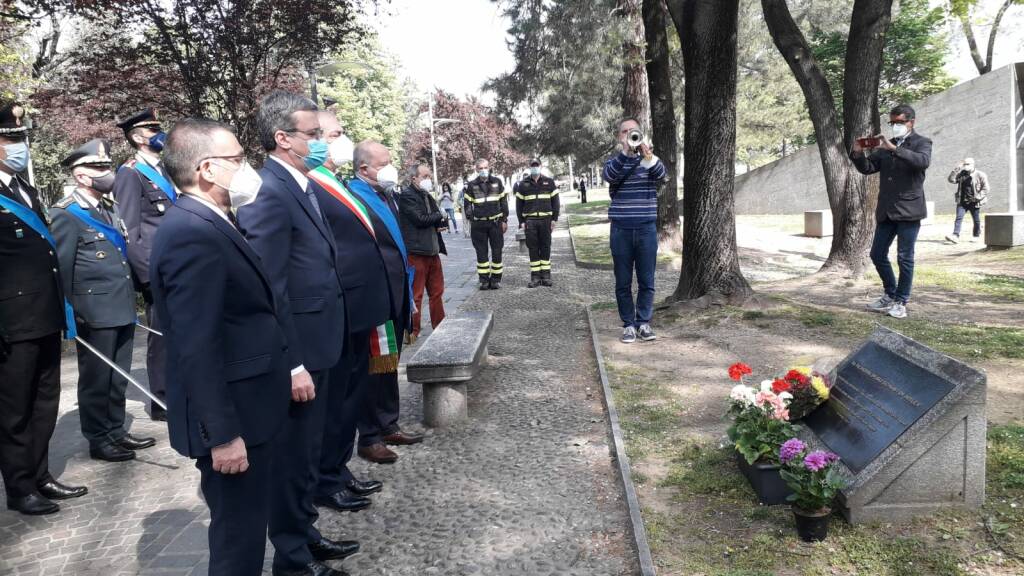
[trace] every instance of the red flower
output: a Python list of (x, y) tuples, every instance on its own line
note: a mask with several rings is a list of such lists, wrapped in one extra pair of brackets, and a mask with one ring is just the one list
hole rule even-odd
[(810, 378), (805, 375), (801, 372), (795, 369), (789, 371), (783, 378), (784, 380), (792, 382), (799, 387), (804, 387), (810, 384)]
[(752, 369), (747, 365), (743, 363), (737, 363), (729, 367), (729, 376), (732, 380), (737, 381), (741, 380), (742, 376), (745, 375), (752, 374)]
[(774, 393), (779, 394), (788, 391), (792, 388), (790, 384), (784, 380), (780, 379), (776, 379), (776, 380), (772, 382), (772, 389)]

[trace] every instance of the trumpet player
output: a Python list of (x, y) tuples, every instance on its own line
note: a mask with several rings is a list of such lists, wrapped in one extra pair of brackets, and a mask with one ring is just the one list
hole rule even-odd
[[(621, 341), (628, 344), (637, 341), (652, 341), (657, 338), (650, 325), (653, 312), (655, 271), (658, 243), (656, 227), (657, 211), (657, 185), (667, 174), (665, 166), (653, 153), (640, 129), (640, 123), (634, 118), (626, 118), (618, 122), (616, 136), (622, 151), (604, 163), (603, 178), (608, 183), (611, 200), (608, 215), (611, 223), (610, 244), (614, 268), (617, 307), (623, 326)], [(638, 289), (635, 299), (632, 290), (634, 270), (637, 278)]]

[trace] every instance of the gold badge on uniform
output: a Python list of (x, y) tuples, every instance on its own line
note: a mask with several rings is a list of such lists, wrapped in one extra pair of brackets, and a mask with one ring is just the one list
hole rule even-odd
[(104, 251), (99, 251), (96, 253), (96, 257), (99, 259), (105, 259), (107, 255)]

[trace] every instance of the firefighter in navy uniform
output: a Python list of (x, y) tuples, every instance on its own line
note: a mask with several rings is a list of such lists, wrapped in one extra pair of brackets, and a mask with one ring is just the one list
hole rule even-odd
[(467, 183), (464, 194), (464, 208), (471, 224), (471, 240), (477, 255), (477, 268), (481, 290), (499, 289), (503, 271), (502, 253), (509, 212), (507, 194), (500, 179), (489, 174), (489, 161), (480, 158), (475, 165), (479, 176)]
[(557, 186), (554, 180), (542, 174), (540, 160), (536, 158), (530, 161), (529, 175), (516, 185), (516, 210), (520, 227), (525, 227), (525, 236), (530, 258), (531, 279), (527, 286), (533, 288), (539, 286), (552, 286), (551, 275), (551, 235), (559, 215), (560, 204)]
[[(51, 217), (64, 293), (68, 296), (74, 309), (78, 335), (125, 371), (130, 373), (135, 323), (135, 296), (127, 257), (126, 228), (108, 194), (113, 188), (115, 178), (106, 142), (96, 138), (75, 150), (60, 163), (72, 173), (77, 189), (53, 206)], [(90, 447), (90, 456), (94, 459), (115, 462), (133, 459), (137, 450), (154, 446), (155, 438), (138, 438), (128, 434), (125, 421), (125, 397), (127, 381), (105, 362), (79, 343), (76, 355), (79, 369), (78, 398), (81, 430)]]
[(61, 284), (55, 245), (47, 226), (46, 214), (35, 189), (19, 174), (27, 168), (29, 156), (26, 127), (23, 122), (24, 109), (17, 104), (0, 102), (0, 465), (9, 509), (32, 515), (55, 513), (60, 509), (54, 500), (78, 497), (87, 493), (87, 488), (66, 486), (56, 481), (48, 471), (48, 446), (57, 421), (60, 390), (61, 331), (68, 330), (68, 337), (74, 336), (74, 324), (69, 325)]
[[(146, 322), (149, 328), (162, 332), (162, 322), (155, 312), (149, 286), (149, 267), (152, 242), (162, 218), (176, 199), (176, 193), (161, 165), (160, 156), (166, 138), (155, 110), (147, 108), (118, 123), (130, 145), (136, 150), (136, 155), (117, 169), (113, 193), (121, 216), (127, 228), (128, 260), (133, 273), (136, 288), (144, 297)], [(147, 339), (147, 374), (150, 391), (161, 400), (165, 399), (165, 346), (160, 336), (149, 332)], [(165, 410), (151, 403), (150, 414), (154, 420), (166, 421)]]

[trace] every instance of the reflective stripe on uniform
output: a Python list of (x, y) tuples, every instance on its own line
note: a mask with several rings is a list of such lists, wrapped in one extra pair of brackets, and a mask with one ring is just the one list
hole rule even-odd
[(553, 212), (533, 212), (529, 213), (524, 213), (524, 217), (549, 217), (553, 215)]

